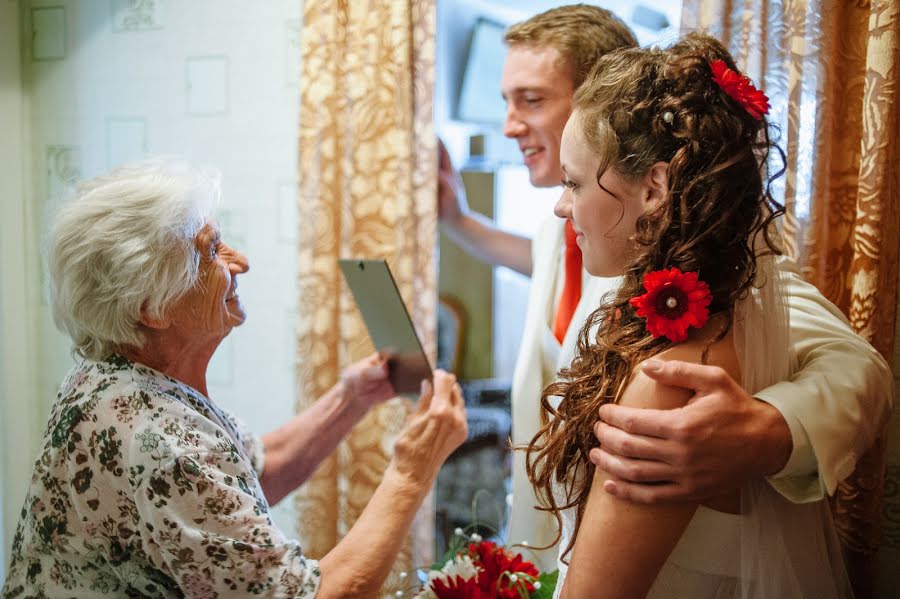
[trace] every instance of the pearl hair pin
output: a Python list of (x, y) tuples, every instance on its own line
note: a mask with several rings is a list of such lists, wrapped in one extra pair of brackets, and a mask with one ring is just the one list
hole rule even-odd
[(664, 121), (668, 124), (672, 124), (674, 121), (674, 115), (671, 111), (667, 111), (663, 113), (662, 117)]

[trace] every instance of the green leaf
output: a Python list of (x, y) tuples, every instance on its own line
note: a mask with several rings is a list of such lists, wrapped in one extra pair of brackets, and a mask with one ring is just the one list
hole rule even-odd
[(443, 556), (431, 565), (430, 570), (442, 570), (443, 567), (455, 557), (458, 552), (458, 550), (452, 547), (447, 550)]
[(530, 596), (530, 599), (552, 599), (556, 587), (559, 571), (555, 569), (553, 572), (547, 573), (543, 573), (537, 578), (541, 585), (540, 589), (533, 591)]
[(469, 542), (467, 539), (461, 539), (455, 535), (451, 539), (448, 547), (443, 556), (432, 564), (430, 568), (432, 570), (440, 570), (459, 553), (466, 553)]

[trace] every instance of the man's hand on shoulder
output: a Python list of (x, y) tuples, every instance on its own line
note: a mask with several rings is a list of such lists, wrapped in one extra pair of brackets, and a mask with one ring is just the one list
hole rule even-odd
[(603, 486), (606, 491), (620, 498), (643, 503), (657, 503), (704, 500), (740, 486), (750, 480), (774, 474), (781, 470), (789, 459), (793, 444), (790, 430), (784, 418), (776, 408), (751, 396), (722, 368), (675, 361), (650, 360), (642, 367), (645, 374), (661, 384), (694, 390), (695, 394), (684, 407), (670, 410), (641, 409), (609, 404), (601, 407), (595, 432), (601, 446), (591, 451), (590, 460), (612, 478)]

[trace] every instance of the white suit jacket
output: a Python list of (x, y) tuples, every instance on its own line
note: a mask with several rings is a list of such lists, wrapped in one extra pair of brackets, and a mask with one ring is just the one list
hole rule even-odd
[[(784, 381), (755, 394), (781, 411), (793, 435), (793, 453), (784, 469), (769, 479), (773, 487), (793, 502), (813, 501), (833, 492), (838, 482), (851, 473), (860, 455), (868, 449), (890, 414), (893, 400), (893, 378), (889, 367), (873, 347), (853, 333), (843, 314), (812, 285), (803, 281), (792, 259), (778, 258), (780, 270), (785, 271), (791, 327), (790, 336), (799, 364), (799, 372), (789, 381)], [(548, 381), (543, 381), (543, 337), (548, 326), (548, 315), (556, 301), (554, 296), (564, 241), (564, 221), (554, 217), (545, 222), (532, 241), (532, 277), (526, 319), (512, 383), (512, 444), (527, 444), (540, 428), (540, 395)], [(557, 528), (555, 518), (534, 508), (538, 502), (525, 471), (525, 453), (517, 450), (513, 455), (512, 498), (508, 543), (525, 542), (534, 547), (544, 546), (555, 539)], [(582, 296), (564, 339), (557, 361), (558, 368), (569, 364), (574, 356), (578, 333), (591, 312), (599, 306), (602, 295), (618, 286), (619, 278), (605, 279), (585, 274)], [(556, 547), (529, 555), (542, 570), (555, 570)]]

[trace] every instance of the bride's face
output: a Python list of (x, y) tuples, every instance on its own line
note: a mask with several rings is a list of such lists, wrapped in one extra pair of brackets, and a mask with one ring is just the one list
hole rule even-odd
[(647, 187), (646, 177), (630, 180), (620, 175), (612, 168), (607, 168), (598, 179), (599, 158), (585, 140), (577, 110), (570, 117), (564, 129), (560, 149), (561, 168), (564, 174), (562, 195), (553, 210), (557, 216), (571, 220), (577, 235), (577, 243), (582, 251), (584, 268), (592, 275), (607, 277), (621, 275), (637, 249), (631, 238), (635, 231), (637, 219), (651, 206), (654, 196)]

